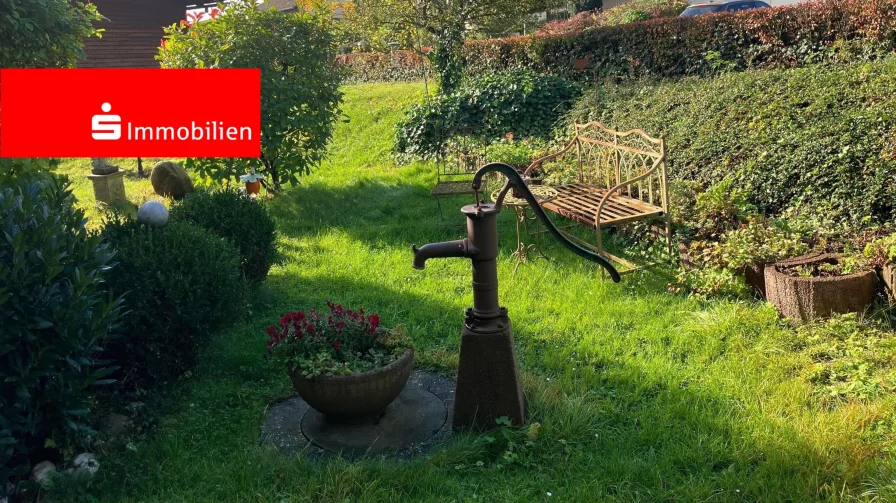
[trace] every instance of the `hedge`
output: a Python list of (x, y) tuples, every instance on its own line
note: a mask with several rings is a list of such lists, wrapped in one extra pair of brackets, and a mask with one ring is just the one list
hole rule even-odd
[(427, 63), (425, 57), (413, 51), (400, 50), (390, 53), (373, 52), (344, 54), (337, 57), (337, 65), (346, 70), (346, 83), (414, 81), (423, 79), (423, 67)]
[(559, 75), (573, 74), (572, 59), (590, 56), (590, 68), (601, 75), (621, 78), (658, 77), (673, 77), (714, 74), (721, 67), (744, 70), (794, 67), (826, 59), (854, 58), (852, 51), (892, 51), (896, 46), (896, 0), (819, 0), (811, 3), (731, 13), (723, 13), (684, 18), (664, 18), (612, 26), (603, 26), (569, 34), (517, 37), (467, 42), (464, 52), (468, 74), (477, 75), (521, 67)]
[(488, 140), (496, 140), (510, 133), (520, 137), (550, 137), (554, 125), (570, 108), (574, 100), (580, 93), (577, 85), (560, 77), (537, 74), (529, 70), (517, 69), (466, 81), (456, 92), (449, 94), (441, 94), (423, 103), (410, 108), (403, 119), (396, 126), (395, 151), (400, 154), (427, 158), (434, 157), (453, 138), (459, 136), (472, 136)]
[(599, 111), (595, 112), (594, 95), (583, 96), (568, 115), (567, 122), (580, 122), (595, 118), (618, 129), (642, 128), (654, 135), (665, 134), (670, 174), (674, 180), (695, 180), (706, 186), (728, 179), (748, 192), (751, 202), (767, 213), (792, 217), (813, 229), (836, 231), (890, 221), (896, 216), (896, 83), (896, 55), (876, 62), (817, 66), (796, 69), (732, 73), (710, 78), (687, 78), (655, 85), (633, 84), (601, 87)]

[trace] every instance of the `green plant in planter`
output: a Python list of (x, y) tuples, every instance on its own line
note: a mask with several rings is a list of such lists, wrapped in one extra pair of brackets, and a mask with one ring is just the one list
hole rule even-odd
[(268, 354), (276, 360), (287, 363), (292, 371), (298, 371), (306, 377), (344, 375), (364, 373), (390, 364), (402, 355), (410, 346), (409, 339), (402, 329), (385, 330), (380, 327), (380, 320), (377, 314), (365, 314), (363, 309), (352, 311), (328, 301), (329, 313), (322, 313), (313, 309), (288, 313), (281, 318), (278, 326), (267, 327), (268, 343)]
[(869, 259), (872, 264), (877, 267), (881, 267), (887, 264), (896, 261), (896, 233), (877, 239), (866, 245), (863, 255)]

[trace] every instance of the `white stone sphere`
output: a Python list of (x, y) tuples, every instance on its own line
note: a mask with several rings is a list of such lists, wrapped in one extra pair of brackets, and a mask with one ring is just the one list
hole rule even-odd
[(159, 227), (164, 226), (167, 222), (169, 217), (169, 213), (166, 207), (161, 202), (155, 201), (149, 201), (140, 206), (137, 213), (137, 222)]

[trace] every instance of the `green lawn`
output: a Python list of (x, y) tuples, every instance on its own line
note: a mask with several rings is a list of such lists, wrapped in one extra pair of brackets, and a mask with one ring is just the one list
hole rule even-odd
[[(169, 409), (153, 432), (105, 455), (100, 473), (88, 484), (75, 484), (50, 492), (49, 499), (66, 500), (197, 502), (206, 501), (385, 501), (790, 501), (895, 500), (892, 448), (896, 445), (896, 400), (890, 392), (870, 393), (868, 398), (832, 400), (806, 374), (818, 361), (767, 304), (717, 301), (705, 302), (666, 292), (671, 272), (659, 270), (627, 276), (620, 285), (600, 280), (596, 268), (553, 244), (545, 247), (553, 260), (524, 264), (515, 276), (509, 254), (515, 242), (512, 215), (502, 215), (501, 296), (513, 319), (531, 421), (542, 427), (511, 436), (511, 446), (495, 435), (463, 435), (427, 457), (409, 461), (315, 462), (283, 455), (259, 444), (259, 429), (267, 405), (292, 392), (282, 369), (265, 361), (265, 328), (287, 310), (324, 306), (326, 299), (380, 313), (386, 325), (405, 324), (419, 349), (419, 362), (451, 373), (456, 364), (463, 309), (471, 303), (469, 264), (461, 259), (432, 260), (424, 272), (411, 269), (411, 245), (462, 237), (458, 227), (442, 224), (428, 192), (435, 180), (434, 167), (421, 163), (398, 167), (389, 157), (393, 127), (403, 107), (420, 98), (422, 84), (384, 84), (347, 87), (345, 111), (350, 120), (338, 126), (328, 162), (271, 202), (280, 230), (284, 264), (274, 268), (252, 307), (231, 330), (216, 335), (199, 369), (168, 399)], [(82, 179), (87, 163), (69, 162), (61, 170), (79, 178), (75, 190), (85, 204), (93, 198)], [(128, 178), (128, 190), (135, 204), (152, 196), (147, 182)], [(457, 208), (469, 202), (462, 198), (444, 205), (455, 223), (463, 222)], [(509, 462), (501, 454), (510, 447), (517, 455)]]

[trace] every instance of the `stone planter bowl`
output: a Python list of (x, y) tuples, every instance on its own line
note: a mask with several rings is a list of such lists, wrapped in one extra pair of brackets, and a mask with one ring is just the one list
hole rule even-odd
[(347, 423), (356, 422), (381, 413), (401, 392), (405, 386), (413, 369), (414, 353), (413, 349), (407, 349), (403, 355), (389, 365), (361, 374), (341, 376), (318, 376), (311, 378), (305, 377), (298, 371), (288, 371), (295, 390), (310, 406), (325, 415), (328, 421)]
[(791, 259), (767, 266), (765, 270), (767, 298), (784, 317), (804, 321), (837, 313), (861, 313), (871, 305), (877, 292), (877, 274), (871, 270), (848, 275), (833, 277), (795, 277), (778, 270), (778, 268), (825, 263), (836, 263), (840, 256), (836, 254), (814, 254)]

